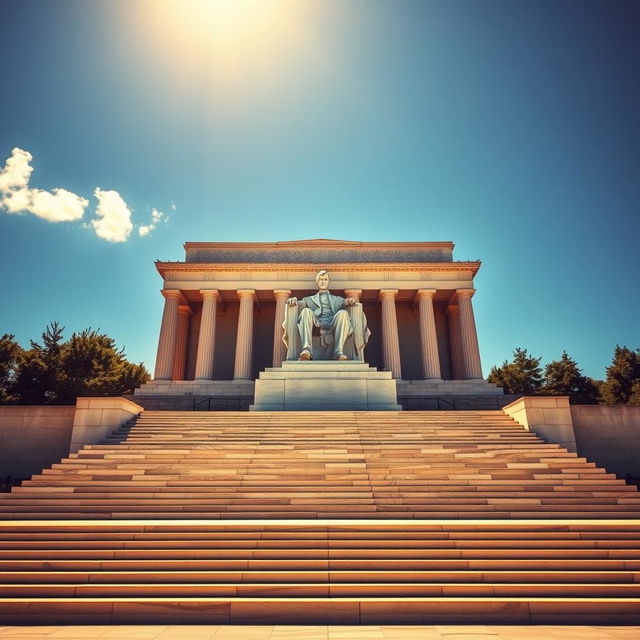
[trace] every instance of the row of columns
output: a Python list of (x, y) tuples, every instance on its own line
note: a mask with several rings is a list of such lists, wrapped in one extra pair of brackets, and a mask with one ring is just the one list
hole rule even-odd
[[(192, 313), (188, 305), (180, 304), (182, 298), (180, 290), (163, 290), (165, 301), (154, 378), (160, 380), (183, 380), (186, 357), (189, 317)], [(475, 289), (457, 289), (457, 305), (449, 305), (447, 311), (451, 349), (452, 371), (454, 379), (482, 379), (482, 373), (476, 329), (471, 300)], [(435, 289), (418, 289), (415, 299), (419, 311), (420, 345), (424, 378), (428, 380), (441, 380), (441, 371), (434, 310)], [(203, 303), (195, 371), (195, 380), (212, 380), (215, 354), (216, 316), (220, 294), (218, 290), (200, 290)], [(253, 312), (256, 296), (254, 289), (238, 289), (237, 293), (240, 303), (235, 354), (234, 379), (252, 379), (253, 345)], [(397, 379), (402, 378), (396, 304), (397, 289), (381, 289), (379, 293), (382, 314), (382, 351), (384, 367)], [(287, 299), (292, 295), (289, 289), (274, 290), (276, 305), (273, 344), (273, 367), (280, 367), (285, 356), (285, 349), (282, 339), (282, 323)], [(345, 290), (345, 296), (359, 299), (362, 290)]]

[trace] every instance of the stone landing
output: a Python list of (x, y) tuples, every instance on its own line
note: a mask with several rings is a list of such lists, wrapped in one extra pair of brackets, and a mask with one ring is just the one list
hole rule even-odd
[(139, 398), (150, 397), (176, 397), (180, 396), (199, 397), (237, 397), (241, 396), (252, 397), (254, 392), (254, 382), (250, 380), (188, 380), (182, 381), (160, 380), (153, 380), (134, 390), (134, 402)]
[(398, 380), (398, 395), (405, 397), (447, 397), (451, 396), (456, 397), (462, 396), (469, 397), (489, 397), (504, 396), (504, 390), (495, 384), (487, 382), (483, 379), (470, 379), (468, 380)]
[(255, 400), (249, 411), (264, 411), (365, 410), (398, 411), (402, 409), (397, 400), (396, 380), (392, 378), (391, 372), (381, 372), (366, 363), (350, 361), (328, 361), (292, 361), (284, 362), (282, 367), (266, 369), (255, 382)]

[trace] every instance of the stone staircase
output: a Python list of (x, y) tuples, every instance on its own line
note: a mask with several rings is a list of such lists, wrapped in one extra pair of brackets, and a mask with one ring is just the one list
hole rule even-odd
[(42, 472), (0, 500), (0, 519), (77, 518), (90, 519), (165, 518), (420, 518), (635, 518), (640, 516), (640, 494), (617, 477), (554, 444), (547, 444), (500, 411), (438, 412), (281, 412), (267, 413), (225, 412), (149, 412), (144, 412), (134, 426), (117, 431), (105, 444), (88, 446)]
[(555, 623), (640, 623), (640, 497), (636, 489), (575, 455), (539, 439), (499, 411), (439, 412), (182, 413), (150, 411), (100, 445), (90, 445), (0, 498), (0, 624), (167, 622), (270, 624), (400, 624), (483, 622)]

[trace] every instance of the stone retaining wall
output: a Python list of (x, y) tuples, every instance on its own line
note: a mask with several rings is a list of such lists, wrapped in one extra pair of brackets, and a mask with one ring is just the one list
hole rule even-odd
[(21, 479), (26, 478), (68, 455), (75, 412), (75, 406), (40, 406), (6, 405), (0, 407), (0, 479), (8, 476)]
[(0, 480), (8, 477), (24, 479), (36, 474), (85, 445), (98, 443), (119, 427), (132, 419), (143, 411), (142, 407), (123, 397), (86, 397), (77, 399), (75, 406), (36, 406), (8, 405), (0, 406)]
[(590, 460), (606, 467), (609, 471), (622, 475), (630, 475), (636, 478), (640, 478), (640, 407), (625, 406), (581, 405), (571, 405), (571, 412), (575, 437), (580, 454)]

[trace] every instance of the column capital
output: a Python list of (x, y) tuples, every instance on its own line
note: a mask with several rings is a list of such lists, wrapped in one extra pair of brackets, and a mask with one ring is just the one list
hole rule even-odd
[(380, 289), (379, 292), (379, 299), (385, 298), (387, 297), (391, 297), (395, 298), (395, 297), (398, 293), (399, 289)]
[(240, 299), (248, 297), (255, 298), (256, 293), (254, 289), (237, 289), (237, 294), (239, 299)]
[(415, 301), (417, 301), (421, 298), (427, 296), (433, 299), (438, 291), (435, 289), (418, 289), (415, 296)]
[(182, 294), (181, 290), (177, 289), (161, 289), (161, 294), (167, 299), (175, 297), (176, 298), (181, 298)]
[(456, 289), (456, 293), (459, 298), (469, 297), (470, 298), (473, 296), (476, 290), (472, 288), (463, 288), (461, 289)]
[(289, 298), (291, 295), (291, 290), (289, 289), (276, 289), (272, 291), (276, 300), (285, 298)]
[(352, 288), (348, 288), (350, 289), (344, 289), (344, 293), (346, 297), (351, 297), (355, 298), (359, 301), (360, 301), (360, 297), (362, 294), (362, 289)]
[(218, 289), (203, 289), (199, 291), (202, 296), (204, 300), (205, 297), (215, 297), (217, 300), (220, 296), (220, 294)]
[(193, 313), (189, 305), (184, 304), (180, 304), (178, 308), (178, 313), (181, 314), (185, 314), (192, 315)]
[(455, 304), (449, 304), (445, 309), (445, 313), (449, 316), (458, 316), (459, 314), (459, 307)]

